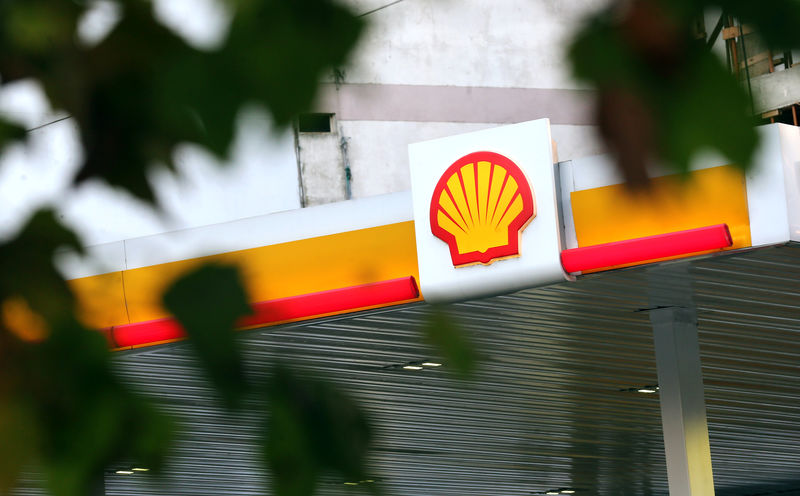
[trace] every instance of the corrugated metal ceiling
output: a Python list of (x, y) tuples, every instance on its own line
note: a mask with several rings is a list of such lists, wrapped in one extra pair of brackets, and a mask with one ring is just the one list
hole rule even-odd
[[(375, 480), (393, 495), (530, 495), (561, 487), (576, 487), (576, 495), (651, 495), (667, 493), (658, 396), (620, 390), (657, 382), (649, 316), (648, 283), (679, 294), (682, 282), (691, 281), (697, 307), (716, 494), (736, 496), (763, 494), (800, 495), (800, 246), (792, 245), (662, 266), (656, 279), (653, 270), (637, 268), (585, 277), (579, 281), (451, 306), (450, 311), (484, 354), (476, 381), (464, 383), (455, 379), (446, 367), (413, 372), (385, 366), (432, 357), (432, 351), (421, 344), (420, 330), (431, 308), (418, 304), (258, 330), (243, 334), (251, 370), (262, 370), (277, 358), (331, 377), (357, 397), (370, 414), (377, 433), (372, 459)], [(269, 482), (259, 468), (258, 419), (228, 415), (216, 407), (212, 393), (200, 378), (184, 343), (119, 354), (115, 358), (126, 377), (186, 421), (185, 431), (165, 479), (158, 485), (149, 485), (150, 475), (106, 476), (108, 495), (268, 494)], [(358, 490), (331, 478), (320, 489), (324, 495), (355, 494)]]

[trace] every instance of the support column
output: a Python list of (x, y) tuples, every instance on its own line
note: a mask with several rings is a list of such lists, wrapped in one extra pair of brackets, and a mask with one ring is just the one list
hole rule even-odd
[(670, 496), (714, 496), (714, 490), (698, 339), (696, 313), (693, 309), (682, 307), (664, 307), (650, 310), (650, 319), (653, 327), (663, 431)]

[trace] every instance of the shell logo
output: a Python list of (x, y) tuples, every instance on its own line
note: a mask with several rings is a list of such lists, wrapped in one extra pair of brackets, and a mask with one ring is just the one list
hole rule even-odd
[(518, 256), (520, 252), (520, 234), (536, 215), (533, 192), (523, 172), (513, 161), (502, 155), (492, 152), (482, 151), (469, 154), (456, 161), (446, 170), (435, 187), (430, 208), (430, 219), (432, 234), (448, 244), (453, 264), (457, 267), (480, 263), (487, 265), (496, 260)]

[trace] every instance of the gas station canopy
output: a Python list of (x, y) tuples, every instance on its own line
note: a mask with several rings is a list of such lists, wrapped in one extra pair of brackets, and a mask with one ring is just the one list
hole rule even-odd
[[(412, 191), (293, 211), (89, 248), (95, 263), (65, 255), (61, 261), (82, 304), (83, 319), (104, 332), (127, 378), (155, 396), (164, 407), (191, 419), (162, 487), (143, 484), (147, 477), (107, 476), (107, 494), (262, 494), (270, 484), (259, 467), (256, 420), (235, 417), (218, 410), (183, 342), (184, 333), (160, 305), (159, 295), (177, 276), (206, 261), (240, 266), (255, 313), (240, 324), (246, 351), (251, 368), (280, 359), (333, 378), (359, 399), (373, 420), (378, 437), (373, 452), (374, 483), (397, 495), (573, 494), (710, 494), (800, 494), (800, 190), (800, 131), (780, 124), (762, 128), (762, 146), (748, 172), (712, 156), (699, 160), (685, 177), (654, 170), (649, 194), (629, 193), (606, 157), (557, 163), (546, 119), (410, 145)], [(422, 301), (447, 303), (447, 313), (475, 343), (482, 358), (475, 381), (461, 382), (419, 337), (433, 309)], [(331, 478), (321, 489), (321, 494), (351, 494), (359, 488)]]

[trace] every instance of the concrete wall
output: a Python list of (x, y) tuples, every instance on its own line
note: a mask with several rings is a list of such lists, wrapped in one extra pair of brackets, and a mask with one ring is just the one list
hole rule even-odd
[(334, 119), (332, 117), (331, 131), (326, 133), (320, 132), (297, 132), (298, 144), (297, 151), (302, 180), (302, 205), (306, 207), (346, 200), (346, 177), (341, 138)]
[[(501, 125), (546, 117), (550, 119), (561, 159), (566, 160), (604, 152), (591, 123), (591, 94), (577, 85), (569, 76), (565, 51), (574, 30), (584, 16), (607, 3), (599, 0), (585, 0), (574, 2), (515, 0), (406, 0), (396, 3), (373, 0), (349, 0), (356, 12), (365, 13), (371, 25), (349, 64), (340, 71), (339, 79), (323, 85), (315, 110), (336, 114), (341, 135), (349, 140), (349, 162), (352, 173), (352, 196), (356, 198), (405, 190), (410, 188), (406, 147), (409, 143)], [(310, 144), (300, 148), (300, 163), (305, 163), (305, 154), (314, 155), (316, 163), (325, 152)], [(326, 172), (304, 167), (303, 181), (313, 182)]]
[[(345, 69), (347, 83), (432, 85), (521, 88), (578, 88), (570, 76), (565, 55), (565, 49), (573, 31), (585, 15), (608, 3), (604, 0), (461, 0), (405, 0), (367, 15), (370, 26), (350, 64)], [(347, 0), (357, 12), (366, 13), (379, 6), (389, 4), (390, 0)]]
[[(352, 137), (349, 152), (352, 174), (352, 196), (358, 198), (406, 190), (410, 190), (410, 180), (406, 147), (410, 143), (494, 127), (496, 123), (407, 122), (375, 121), (354, 121), (341, 121), (342, 134), (347, 137)], [(572, 159), (602, 153), (603, 149), (595, 137), (593, 128), (587, 126), (553, 125), (551, 129), (553, 138), (558, 144), (559, 156), (566, 151)]]

